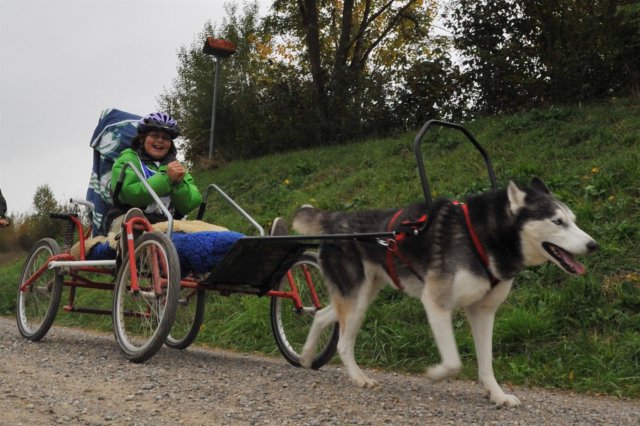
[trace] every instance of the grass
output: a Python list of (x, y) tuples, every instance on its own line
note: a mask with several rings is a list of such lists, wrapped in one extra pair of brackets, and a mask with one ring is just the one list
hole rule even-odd
[[(523, 385), (556, 388), (634, 398), (640, 397), (640, 244), (640, 100), (620, 99), (582, 107), (551, 107), (505, 117), (491, 117), (475, 121), (467, 126), (490, 154), (501, 188), (511, 179), (524, 184), (534, 175), (544, 179), (557, 196), (573, 208), (579, 224), (599, 242), (600, 252), (583, 260), (589, 273), (584, 277), (571, 277), (549, 264), (522, 273), (516, 280), (512, 294), (498, 312), (494, 335), (494, 367), (499, 381)], [(193, 173), (204, 191), (208, 183), (217, 183), (267, 229), (275, 216), (290, 217), (297, 207), (307, 202), (321, 208), (348, 210), (394, 207), (421, 200), (422, 193), (413, 152), (414, 132), (395, 137), (335, 147), (310, 149), (229, 164), (221, 169)], [(363, 366), (419, 373), (439, 358), (420, 303), (387, 288), (372, 306), (357, 342), (356, 357)], [(203, 344), (278, 355), (270, 330), (268, 298), (225, 297), (209, 294), (205, 324), (197, 342)], [(430, 129), (423, 143), (424, 159), (433, 195), (463, 198), (466, 194), (490, 188), (485, 166), (475, 149), (460, 135), (449, 130)], [(211, 195), (205, 219), (248, 234), (256, 234), (250, 225), (216, 195)], [(465, 367), (461, 377), (476, 378), (475, 353), (468, 325), (462, 313), (453, 318), (457, 341)], [(12, 315), (20, 264), (0, 264), (0, 314)], [(62, 314), (55, 322), (110, 329), (109, 317)], [(82, 294), (82, 301), (110, 306), (109, 295)]]

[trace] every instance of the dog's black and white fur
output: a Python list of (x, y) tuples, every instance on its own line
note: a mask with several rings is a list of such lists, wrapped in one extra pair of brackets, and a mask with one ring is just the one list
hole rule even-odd
[[(510, 291), (514, 277), (525, 268), (551, 261), (570, 274), (584, 274), (585, 268), (572, 255), (589, 253), (597, 248), (595, 241), (575, 224), (575, 216), (567, 206), (556, 199), (541, 180), (534, 178), (528, 186), (522, 189), (511, 181), (507, 189), (490, 192), (469, 198), (466, 202), (472, 226), (488, 258), (488, 265), (484, 265), (470, 236), (470, 232), (460, 207), (448, 200), (437, 200), (428, 216), (428, 224), (419, 235), (407, 237), (398, 245), (404, 261), (394, 260), (398, 279), (404, 292), (422, 301), (441, 357), (441, 363), (428, 368), (426, 377), (434, 382), (455, 376), (462, 367), (454, 336), (452, 317), (455, 308), (463, 308), (470, 322), (477, 354), (480, 381), (488, 392), (492, 402), (499, 406), (517, 406), (520, 402), (517, 397), (505, 393), (495, 379), (492, 364), (492, 335), (495, 313)], [(340, 331), (338, 352), (352, 381), (359, 387), (372, 387), (378, 384), (365, 375), (355, 362), (354, 347), (367, 307), (385, 284), (393, 280), (387, 264), (387, 247), (374, 241), (332, 240), (322, 244), (320, 251), (321, 266), (331, 295), (331, 304), (317, 313), (302, 352), (301, 361), (303, 366), (310, 367), (321, 331), (338, 320)], [(322, 211), (311, 207), (303, 207), (294, 215), (293, 228), (304, 235), (385, 232), (397, 210), (376, 210), (351, 213)], [(426, 205), (417, 204), (405, 208), (395, 223), (415, 220), (425, 213)]]

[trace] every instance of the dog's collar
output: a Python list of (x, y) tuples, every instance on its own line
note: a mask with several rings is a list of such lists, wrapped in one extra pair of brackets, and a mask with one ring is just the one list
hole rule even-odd
[(453, 204), (461, 208), (464, 216), (468, 231), (474, 246), (481, 260), (486, 271), (492, 287), (498, 284), (501, 281), (490, 271), (490, 265), (488, 256), (473, 226), (467, 204), (456, 201), (453, 201)]

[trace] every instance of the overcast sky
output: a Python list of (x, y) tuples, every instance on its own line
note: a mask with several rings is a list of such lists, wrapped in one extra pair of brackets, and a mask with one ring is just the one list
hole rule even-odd
[[(65, 0), (0, 0), (0, 188), (7, 201), (9, 213), (31, 212), (33, 196), (38, 186), (48, 184), (59, 202), (74, 197), (85, 199), (93, 155), (89, 142), (102, 109), (112, 107), (142, 115), (157, 110), (158, 97), (164, 89), (169, 87), (176, 76), (177, 52), (181, 46), (190, 46), (207, 21), (220, 22), (224, 16), (224, 0)], [(266, 13), (270, 2), (262, 0), (261, 13)]]

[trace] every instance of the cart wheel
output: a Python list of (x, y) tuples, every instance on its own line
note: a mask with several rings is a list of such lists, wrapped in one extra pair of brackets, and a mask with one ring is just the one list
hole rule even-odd
[(56, 241), (50, 238), (43, 238), (34, 245), (24, 264), (18, 288), (16, 316), (19, 331), (22, 336), (32, 341), (37, 341), (43, 338), (50, 328), (56, 316), (60, 301), (63, 283), (63, 277), (54, 269), (47, 270), (22, 291), (20, 290), (23, 284), (41, 268), (46, 265), (50, 257), (61, 252)]
[(170, 332), (165, 342), (168, 347), (181, 350), (185, 349), (193, 343), (197, 336), (204, 319), (205, 305), (206, 297), (205, 290), (182, 287), (180, 291), (177, 308), (176, 317)]
[(175, 318), (180, 288), (180, 267), (177, 253), (170, 238), (159, 232), (148, 232), (137, 238), (134, 255), (139, 291), (135, 293), (131, 291), (131, 262), (123, 262), (117, 277), (114, 291), (112, 316), (114, 332), (119, 347), (129, 360), (137, 363), (145, 361), (153, 356), (160, 348), (168, 335)]
[[(312, 252), (305, 252), (291, 268), (288, 274), (283, 277), (276, 290), (283, 291), (291, 291), (291, 279), (296, 287), (303, 305), (302, 309), (297, 309), (292, 299), (275, 296), (271, 298), (271, 321), (272, 329), (278, 348), (287, 361), (294, 366), (300, 367), (300, 355), (315, 315), (318, 309), (312, 302), (312, 292), (315, 291), (322, 306), (328, 306), (329, 298), (320, 268), (317, 254)], [(319, 341), (318, 350), (312, 364), (312, 368), (318, 369), (327, 363), (332, 358), (336, 351), (336, 347), (339, 336), (338, 324), (336, 323), (331, 327), (325, 329)]]

